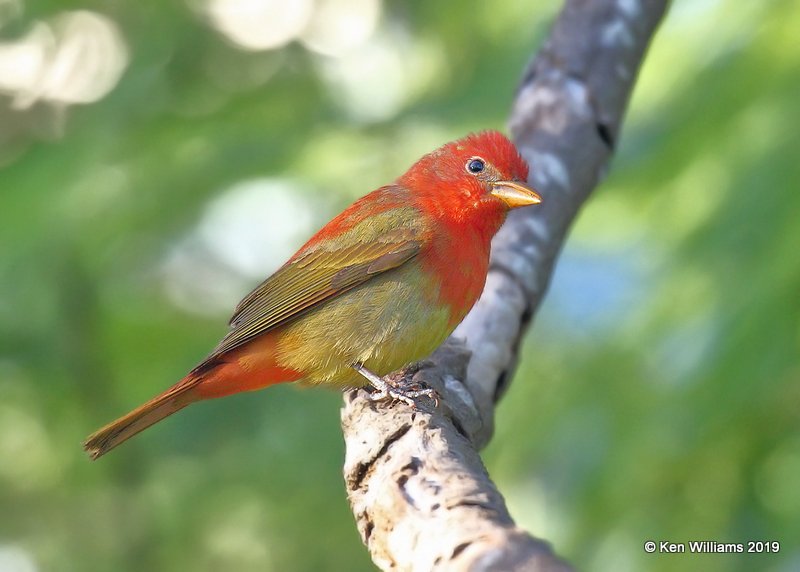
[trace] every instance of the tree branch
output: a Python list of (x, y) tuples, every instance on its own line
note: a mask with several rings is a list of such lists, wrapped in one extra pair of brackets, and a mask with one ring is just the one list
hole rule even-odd
[(348, 393), (341, 415), (347, 451), (344, 470), (349, 499), (361, 535), (375, 563), (384, 570), (497, 570), (568, 571), (570, 567), (555, 557), (548, 544), (519, 529), (511, 519), (503, 499), (487, 475), (477, 451), (491, 439), (495, 404), (512, 380), (521, 339), (548, 286), (554, 262), (573, 219), (608, 167), (635, 78), (650, 40), (666, 8), (668, 0), (567, 0), (539, 53), (527, 69), (514, 104), (509, 124), (515, 141), (531, 168), (531, 181), (545, 199), (540, 207), (514, 212), (493, 242), (491, 267), (482, 297), (453, 335), (413, 376), (437, 390), (442, 398), (441, 407), (413, 410), (402, 404), (375, 406), (359, 390)]

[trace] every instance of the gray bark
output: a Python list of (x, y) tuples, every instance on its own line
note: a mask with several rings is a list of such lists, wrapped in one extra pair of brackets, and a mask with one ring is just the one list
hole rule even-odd
[(516, 527), (502, 497), (488, 476), (477, 452), (492, 438), (494, 407), (513, 377), (521, 340), (548, 286), (553, 267), (571, 222), (607, 169), (642, 58), (669, 0), (567, 0), (537, 56), (529, 65), (516, 97), (509, 123), (514, 140), (531, 167), (530, 183), (544, 196), (543, 205), (514, 212), (493, 242), (491, 267), (481, 299), (451, 337), (413, 376), (436, 389), (441, 397), (440, 407), (373, 404), (361, 390), (347, 394), (341, 416), (346, 446), (345, 481), (359, 531), (375, 563), (383, 570), (492, 570), (567, 571), (572, 568), (556, 557), (548, 544)]

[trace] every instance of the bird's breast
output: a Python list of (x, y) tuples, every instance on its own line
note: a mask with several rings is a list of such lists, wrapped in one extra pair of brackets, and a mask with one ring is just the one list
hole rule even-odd
[(449, 307), (451, 320), (450, 326), (453, 330), (462, 320), (478, 299), (484, 287), (489, 263), (490, 241), (468, 229), (458, 229), (458, 231), (443, 233), (434, 240), (429, 249), (422, 256), (422, 265), (426, 272), (437, 277), (439, 283), (437, 303)]

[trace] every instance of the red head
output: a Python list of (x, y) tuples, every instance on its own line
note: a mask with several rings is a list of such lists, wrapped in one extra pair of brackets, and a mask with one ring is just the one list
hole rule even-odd
[(412, 191), (426, 212), (439, 218), (483, 227), (492, 235), (499, 227), (509, 209), (542, 202), (540, 196), (525, 184), (528, 174), (528, 166), (511, 141), (498, 131), (484, 131), (447, 144), (424, 156), (399, 179), (398, 183)]

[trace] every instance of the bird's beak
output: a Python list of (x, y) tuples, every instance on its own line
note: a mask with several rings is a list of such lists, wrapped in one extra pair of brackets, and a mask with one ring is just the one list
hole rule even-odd
[(495, 197), (501, 200), (511, 209), (541, 203), (542, 199), (538, 193), (524, 184), (513, 181), (496, 181), (491, 184), (492, 189), (490, 193)]

